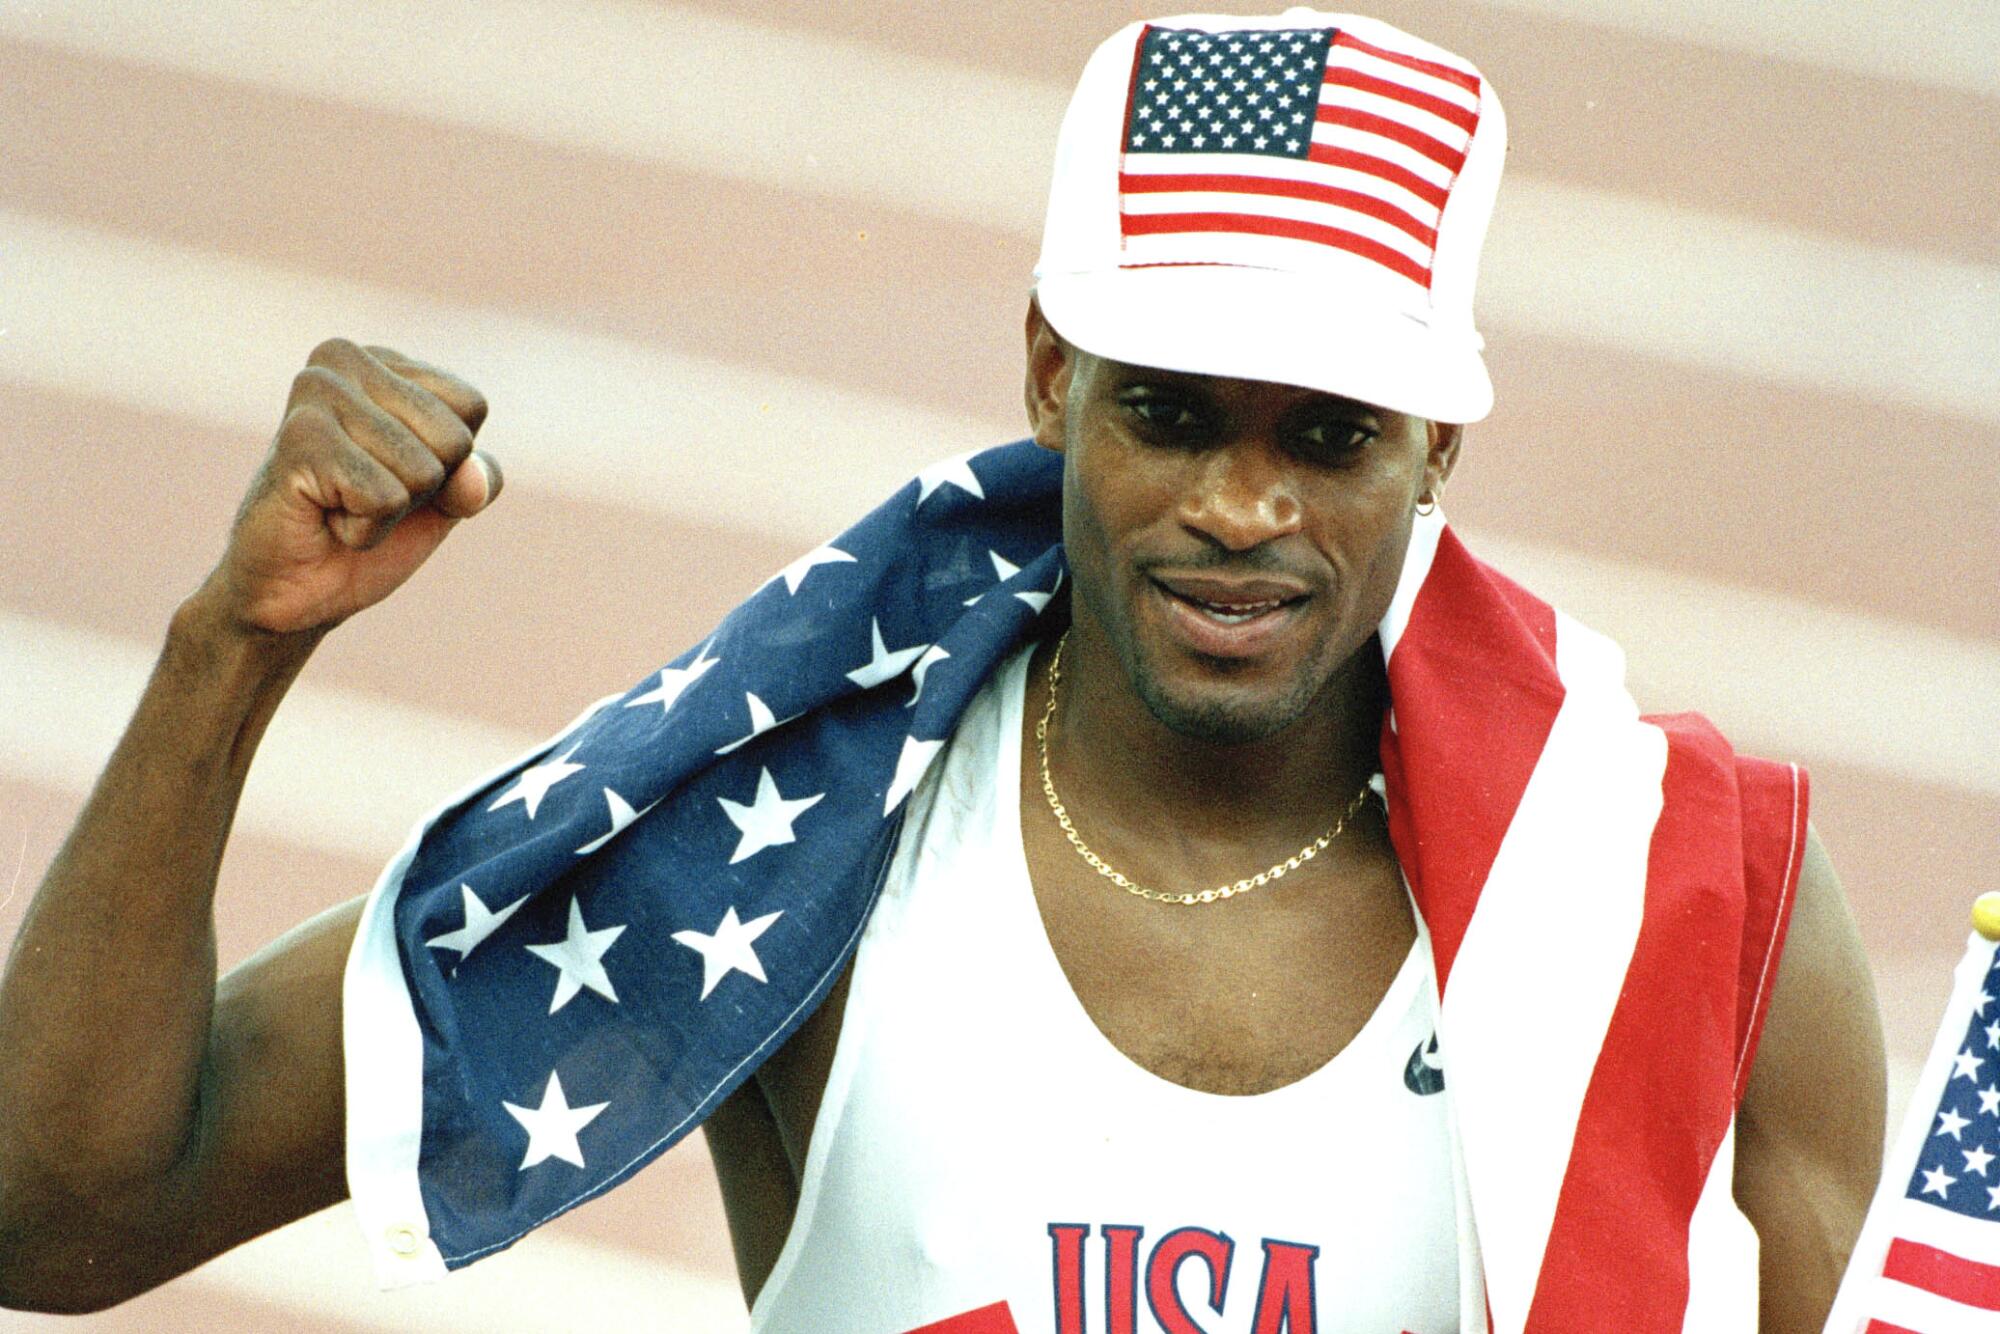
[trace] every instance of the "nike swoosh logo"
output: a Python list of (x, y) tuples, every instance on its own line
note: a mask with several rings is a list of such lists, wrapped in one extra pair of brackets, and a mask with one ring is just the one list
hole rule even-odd
[(1410, 1055), (1403, 1073), (1404, 1084), (1414, 1095), (1427, 1096), (1441, 1092), (1445, 1086), (1442, 1064), (1438, 1057), (1438, 1042), (1434, 1033), (1427, 1043), (1421, 1041)]

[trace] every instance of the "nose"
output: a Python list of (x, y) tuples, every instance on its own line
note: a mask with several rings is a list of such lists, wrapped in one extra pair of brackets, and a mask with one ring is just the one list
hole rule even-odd
[(1244, 551), (1301, 530), (1303, 510), (1290, 460), (1271, 443), (1241, 438), (1205, 452), (1201, 467), (1194, 470), (1180, 508), (1184, 525), (1230, 551)]

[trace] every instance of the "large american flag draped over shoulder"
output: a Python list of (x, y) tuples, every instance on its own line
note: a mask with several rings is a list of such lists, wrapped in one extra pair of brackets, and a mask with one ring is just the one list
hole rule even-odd
[[(823, 999), (865, 924), (907, 798), (992, 670), (1039, 625), (1062, 578), (1060, 459), (1025, 442), (936, 465), (845, 534), (786, 567), (690, 652), (434, 813), (384, 875), (360, 923), (345, 990), (349, 1184), (385, 1283), (431, 1278), (490, 1253), (629, 1175), (700, 1123)], [(1764, 1009), (1804, 828), (1804, 785), (1794, 769), (1740, 759), (1698, 718), (1640, 718), (1615, 647), (1484, 566), (1433, 516), (1419, 518), (1382, 636), (1394, 709), (1381, 746), (1391, 831), (1428, 935), (1442, 992), (1439, 1045), (1454, 1074), (1465, 1331), (1569, 1331), (1606, 1317), (1626, 1331), (1730, 1330), (1752, 1328), (1755, 1284), (1727, 1183), (1733, 1111)], [(1661, 1088), (1674, 1090), (1674, 1116), (1657, 1115)]]
[(1174, 236), (1173, 262), (1189, 262), (1188, 234), (1209, 234), (1207, 262), (1259, 265), (1271, 244), (1327, 248), (1360, 257), (1427, 289), (1437, 226), (1479, 120), (1481, 79), (1470, 68), (1382, 46), (1336, 28), (1226, 31), (1149, 27), (1136, 48), (1121, 174), (1121, 219), (1130, 263), (1144, 264), (1151, 252), (1147, 238)]
[(936, 464), (852, 529), (778, 573), (701, 644), (620, 697), (601, 702), (536, 754), (451, 801), (383, 876), (349, 975), (350, 1181), (387, 1283), (430, 1277), (506, 1246), (537, 1224), (621, 1180), (689, 1131), (813, 1010), (852, 948), (898, 831), (902, 805), (983, 680), (1041, 616), (1064, 572), (1056, 531), (1061, 459), (1029, 445)]
[(1828, 1334), (1968, 1334), (2000, 1328), (2000, 962), (1993, 940), (1970, 936), (1934, 1046), (1918, 1083), (1828, 1325)]

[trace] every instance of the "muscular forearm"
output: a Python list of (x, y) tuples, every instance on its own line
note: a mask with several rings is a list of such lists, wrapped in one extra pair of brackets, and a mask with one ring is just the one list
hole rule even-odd
[(264, 729), (321, 636), (402, 585), (459, 521), (481, 511), (500, 490), (498, 466), (472, 446), (486, 403), (468, 383), (390, 350), (333, 339), (319, 345), (294, 381), (284, 420), (238, 512), (221, 561), (174, 617), (163, 653), (124, 736), (31, 905), (0, 984), (0, 1304), (73, 1312), (109, 1305), (340, 1196), (342, 1130), (339, 972), (359, 909), (351, 903), (285, 935), (217, 986), (212, 920), (217, 872), (245, 777)]
[(0, 1172), (0, 1216), (29, 1206), (37, 1196), (87, 1198), (139, 1188), (168, 1174), (191, 1140), (215, 987), (212, 903), (218, 868), (245, 775), (264, 729), (318, 636), (246, 633), (197, 594), (178, 611), (152, 678), (117, 749), (28, 910), (0, 986)]

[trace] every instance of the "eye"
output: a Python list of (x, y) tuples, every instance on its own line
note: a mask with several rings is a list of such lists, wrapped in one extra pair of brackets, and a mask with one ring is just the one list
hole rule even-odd
[(1125, 411), (1153, 434), (1184, 436), (1198, 432), (1206, 423), (1198, 405), (1187, 396), (1153, 386), (1139, 386), (1127, 391), (1119, 400)]
[(1317, 457), (1346, 458), (1364, 449), (1380, 434), (1375, 428), (1363, 422), (1344, 417), (1317, 420), (1298, 435), (1304, 452)]

